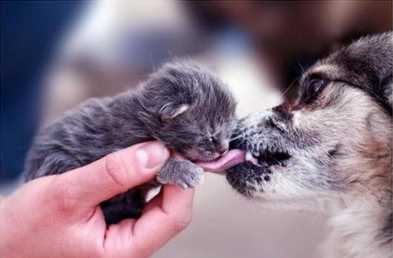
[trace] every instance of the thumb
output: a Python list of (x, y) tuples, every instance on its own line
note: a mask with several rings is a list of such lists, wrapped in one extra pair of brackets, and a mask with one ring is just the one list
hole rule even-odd
[(108, 199), (131, 188), (150, 180), (158, 172), (169, 157), (169, 152), (163, 144), (155, 141), (156, 142), (149, 142), (133, 145), (134, 146), (110, 154), (101, 159), (83, 167), (72, 170), (58, 177), (56, 181), (68, 188), (66, 192), (72, 195), (71, 199), (78, 199), (80, 206), (89, 206), (94, 207), (103, 201)]

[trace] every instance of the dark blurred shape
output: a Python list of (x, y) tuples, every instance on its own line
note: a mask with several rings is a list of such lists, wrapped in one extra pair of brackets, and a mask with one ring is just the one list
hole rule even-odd
[[(213, 33), (231, 26), (243, 30), (248, 34), (261, 61), (268, 63), (276, 79), (276, 84), (284, 91), (291, 85), (295, 86), (295, 82), (302, 72), (306, 68), (335, 47), (340, 46), (364, 35), (392, 30), (392, 1), (188, 1), (183, 3), (202, 28)], [(289, 93), (294, 93), (296, 87), (292, 87)]]
[(1, 1), (1, 38), (2, 42), (1, 57), (1, 74), (0, 125), (1, 129), (0, 140), (1, 144), (0, 151), (0, 183), (12, 180), (18, 177), (22, 171), (27, 150), (39, 123), (40, 99), (42, 90), (40, 78), (52, 54), (54, 47), (71, 16), (79, 9), (83, 2), (75, 1)]

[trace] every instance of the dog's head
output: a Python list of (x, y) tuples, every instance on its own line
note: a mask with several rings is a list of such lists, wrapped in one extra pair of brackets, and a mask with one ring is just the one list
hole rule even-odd
[[(371, 193), (388, 192), (391, 199), (392, 143), (392, 105), (393, 33), (388, 33), (377, 36), (364, 38), (320, 61), (303, 74), (300, 84), (299, 96), (295, 104), (285, 103), (268, 111), (252, 115), (240, 121), (231, 147), (244, 149), (248, 152), (247, 161), (229, 170), (227, 176), (229, 183), (238, 191), (248, 197), (259, 197), (265, 199), (286, 199), (300, 198), (319, 193), (342, 193), (354, 191), (367, 191)], [(376, 198), (385, 198), (385, 193)]]

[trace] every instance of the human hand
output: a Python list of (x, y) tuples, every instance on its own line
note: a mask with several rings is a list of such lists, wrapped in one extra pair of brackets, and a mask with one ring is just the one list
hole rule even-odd
[(64, 174), (44, 177), (36, 179), (27, 183), (10, 196), (0, 202), (0, 257), (15, 258), (64, 258), (68, 257), (77, 258), (108, 258), (115, 257), (134, 258), (149, 257), (162, 246), (186, 227), (190, 223), (193, 195), (193, 189), (183, 190), (175, 186), (167, 185), (163, 187), (162, 193), (149, 202), (141, 217), (137, 220), (133, 219), (127, 219), (117, 224), (111, 225), (107, 228), (99, 203), (116, 195), (151, 179), (155, 176), (169, 156), (168, 150), (161, 144), (157, 142), (150, 142), (135, 145), (129, 148), (116, 152), (88, 165), (68, 172)]

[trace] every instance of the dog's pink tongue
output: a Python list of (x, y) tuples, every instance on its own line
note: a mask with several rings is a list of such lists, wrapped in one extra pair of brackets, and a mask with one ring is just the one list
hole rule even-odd
[(229, 168), (234, 166), (245, 161), (245, 152), (241, 150), (235, 149), (233, 149), (228, 152), (218, 159), (213, 161), (205, 162), (197, 162), (196, 164), (203, 168), (204, 169), (211, 172), (222, 172)]

